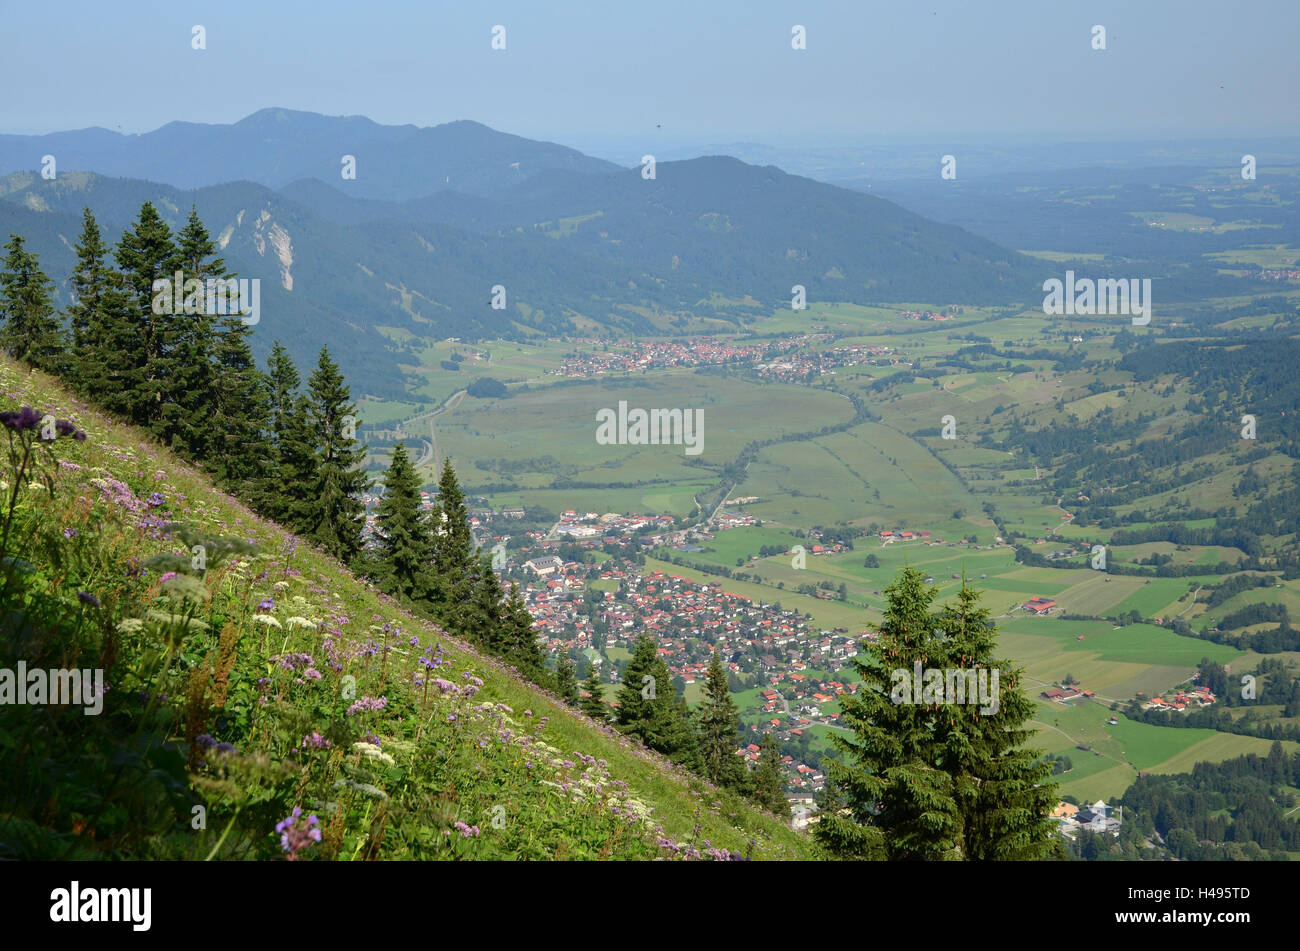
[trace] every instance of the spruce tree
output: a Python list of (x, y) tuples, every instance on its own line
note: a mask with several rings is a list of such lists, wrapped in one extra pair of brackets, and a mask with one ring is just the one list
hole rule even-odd
[(364, 506), (360, 497), (369, 487), (369, 479), (361, 468), (365, 455), (365, 447), (358, 444), (354, 430), (356, 417), (349, 390), (337, 365), (331, 359), (327, 348), (322, 348), (316, 368), (308, 379), (307, 432), (315, 459), (315, 479), (306, 503), (308, 535), (333, 556), (346, 563), (352, 561), (361, 549), (361, 537), (364, 524)]
[(34, 367), (56, 374), (64, 369), (65, 351), (62, 329), (52, 302), (53, 284), (41, 269), (36, 256), (25, 249), (25, 238), (11, 234), (11, 239), (4, 247), (7, 253), (0, 276), (0, 344), (9, 355)]
[(386, 592), (410, 599), (416, 594), (430, 558), (431, 541), (421, 508), (420, 484), (403, 443), (399, 442), (394, 448), (389, 466), (384, 478), (385, 492), (378, 506), (376, 546), (381, 584)]
[[(185, 316), (174, 314), (174, 299), (184, 290), (171, 287), (178, 261), (170, 230), (151, 202), (145, 202), (133, 227), (122, 235), (114, 255), (122, 271), (125, 293), (124, 318), (105, 342), (107, 358), (117, 362), (119, 369), (118, 380), (122, 387), (118, 404), (132, 422), (145, 426), (155, 433), (166, 427), (160, 426), (162, 406), (171, 400), (171, 388), (177, 378), (175, 344), (178, 324)], [(154, 313), (154, 283), (165, 279), (171, 292), (159, 290), (159, 313)]]
[(697, 735), (692, 727), (690, 711), (683, 696), (677, 693), (671, 682), (671, 674), (661, 658), (658, 662), (658, 668), (668, 685), (666, 693), (656, 704), (648, 741), (648, 745), (679, 765), (694, 772), (701, 772), (703, 767)]
[(622, 682), (617, 694), (617, 723), (623, 732), (645, 739), (649, 734), (654, 715), (654, 698), (660, 691), (669, 689), (669, 682), (659, 680), (657, 674), (657, 648), (655, 640), (648, 635), (641, 635), (634, 644), (631, 657), (623, 673)]
[(704, 775), (717, 785), (735, 789), (741, 786), (745, 777), (745, 766), (736, 755), (740, 725), (738, 709), (731, 695), (726, 672), (719, 654), (715, 651), (711, 656), (701, 702), (696, 721)]
[(545, 656), (539, 644), (532, 617), (516, 585), (512, 586), (501, 616), (509, 631), (510, 645), (508, 656), (512, 663), (533, 682), (542, 683), (546, 678)]
[(483, 559), (474, 559), (470, 564), (466, 582), (460, 590), (465, 591), (467, 596), (444, 607), (450, 611), (445, 622), (447, 626), (479, 647), (513, 664), (519, 665), (515, 656), (516, 638), (513, 628), (513, 618), (509, 617), (503, 603), (505, 596), (497, 577)]
[(780, 746), (775, 737), (769, 732), (764, 734), (760, 746), (760, 753), (758, 765), (753, 774), (754, 793), (753, 797), (763, 809), (789, 820), (789, 806), (784, 793), (784, 778), (780, 758)]
[(263, 384), (268, 410), (270, 445), (269, 456), (270, 464), (254, 494), (257, 510), (298, 534), (306, 534), (310, 514), (310, 494), (317, 481), (317, 465), (307, 424), (306, 402), (299, 392), (300, 376), (294, 363), (280, 341), (275, 340), (272, 347)]
[(268, 429), (270, 410), (266, 381), (256, 365), (249, 340), (251, 329), (237, 316), (225, 316), (218, 319), (214, 350), (213, 383), (215, 388), (211, 402), (211, 417), (207, 425), (210, 435), (206, 443), (213, 456), (210, 466), (218, 483), (243, 495), (254, 495), (272, 468), (274, 459)]
[(454, 470), (449, 459), (445, 460), (439, 482), (438, 503), (433, 520), (433, 563), (436, 585), (430, 596), (439, 617), (454, 630), (464, 627), (469, 603), (473, 597), (475, 584), (479, 577), (480, 567), (469, 526), (468, 510)]
[(67, 309), (72, 336), (71, 383), (81, 396), (93, 399), (111, 412), (120, 412), (118, 393), (122, 388), (117, 361), (111, 357), (116, 349), (112, 342), (123, 330), (125, 300), (121, 275), (107, 262), (108, 250), (96, 221), (89, 208), (83, 209), (83, 229), (75, 248), (77, 260), (69, 282), (74, 299)]
[[(173, 375), (160, 408), (159, 439), (186, 452), (192, 458), (215, 461), (218, 454), (230, 448), (238, 449), (238, 443), (219, 438), (228, 430), (221, 412), (223, 399), (217, 370), (215, 316), (209, 312), (205, 281), (226, 278), (228, 273), (222, 260), (214, 257), (216, 248), (193, 207), (188, 220), (175, 237), (176, 250), (172, 266), (172, 280), (179, 271), (182, 284), (180, 291), (184, 313), (175, 315), (168, 364)], [(198, 281), (197, 290), (191, 281)]]
[(1035, 714), (1033, 701), (1020, 686), (1025, 671), (995, 657), (996, 629), (987, 610), (979, 605), (980, 593), (967, 585), (964, 576), (955, 604), (947, 606), (937, 615), (935, 627), (944, 644), (943, 668), (964, 669), (981, 668), (999, 671), (996, 712), (974, 703), (942, 705), (935, 716), (935, 739), (941, 752), (940, 766), (950, 775), (960, 823), (959, 852), (967, 860), (1032, 860), (1046, 857), (1053, 849), (1053, 826), (1047, 818), (1057, 801), (1057, 785), (1050, 780), (1052, 766), (1026, 745), (1036, 731), (1025, 727)]
[(587, 694), (579, 698), (578, 705), (582, 711), (592, 718), (605, 723), (609, 716), (609, 709), (604, 700), (602, 683), (597, 665), (592, 662), (587, 678), (582, 682), (581, 689)]
[(560, 657), (557, 663), (555, 675), (556, 693), (567, 705), (575, 707), (579, 705), (579, 697), (578, 686), (573, 662), (567, 654)]

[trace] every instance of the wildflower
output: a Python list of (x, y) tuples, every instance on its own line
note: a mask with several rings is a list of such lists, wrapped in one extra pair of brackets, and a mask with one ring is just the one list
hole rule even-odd
[(146, 501), (149, 506), (155, 508), (160, 507), (166, 504), (166, 500), (165, 496), (158, 492), (153, 492)]
[(381, 696), (377, 698), (368, 696), (364, 696), (348, 707), (347, 714), (350, 716), (363, 711), (375, 711), (382, 710), (387, 704), (386, 697)]
[(39, 424), (42, 416), (28, 406), (23, 406), (20, 411), (12, 411), (0, 412), (0, 424), (14, 431), (21, 431), (35, 429)]
[(63, 532), (65, 538), (69, 538), (70, 539), (79, 536), (79, 531), (74, 528), (65, 528)]
[(205, 750), (217, 745), (217, 741), (210, 735), (205, 733), (196, 737), (196, 741), (200, 747), (200, 748)]
[[(311, 668), (313, 662), (310, 654), (298, 652), (300, 653), (287, 653), (282, 655), (278, 658), (280, 667), (285, 670), (293, 671), (302, 668)], [(313, 679), (319, 679), (319, 674), (318, 677)]]
[(261, 601), (257, 606), (258, 610), (271, 611), (274, 607), (273, 598), (269, 597)]
[(473, 826), (469, 826), (459, 820), (454, 823), (454, 827), (459, 830), (463, 838), (474, 837), (478, 837), (480, 833), (480, 829), (477, 825)]
[(216, 744), (213, 750), (217, 753), (228, 754), (233, 754), (237, 751), (233, 744), (226, 742), (221, 742)]
[(296, 821), (302, 817), (301, 807), (294, 807), (291, 815), (276, 825), (275, 830), (281, 834), (281, 847), (288, 855), (288, 860), (295, 860), (299, 852), (314, 842), (321, 842), (322, 834), (318, 826), (318, 816), (309, 815), (304, 823), (298, 825)]
[(97, 608), (101, 606), (99, 601), (92, 593), (84, 591), (79, 591), (78, 596), (79, 600), (84, 604)]
[(317, 732), (314, 732), (303, 737), (300, 746), (303, 748), (328, 749), (331, 745), (330, 741)]
[(177, 572), (170, 571), (162, 574), (160, 580), (161, 583), (165, 583), (173, 578), (177, 577)]

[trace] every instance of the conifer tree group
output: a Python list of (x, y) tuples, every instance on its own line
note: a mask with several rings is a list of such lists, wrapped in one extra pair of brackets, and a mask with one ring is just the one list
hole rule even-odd
[[(62, 377), (75, 392), (209, 471), (220, 487), (245, 499), (254, 509), (354, 568), (369, 573), (380, 587), (487, 651), (501, 656), (534, 681), (553, 685), (518, 588), (506, 592), (472, 540), (464, 496), (449, 461), (440, 474), (438, 504), (429, 518), (420, 509), (420, 480), (403, 445), (394, 449), (378, 514), (373, 550), (363, 552), (365, 510), (362, 496), (372, 485), (363, 468), (367, 448), (357, 437), (356, 407), (340, 368), (324, 346), (306, 382), (281, 341), (273, 341), (265, 372), (256, 367), (250, 343), (251, 328), (240, 316), (237, 301), (222, 314), (208, 305), (205, 282), (234, 279), (195, 208), (175, 234), (153, 204), (147, 201), (116, 247), (110, 250), (90, 209), (85, 208), (64, 324), (54, 307), (54, 286), (20, 236), (10, 236), (0, 270), (0, 348), (19, 361)], [(162, 297), (184, 301), (184, 307), (156, 306), (158, 281), (171, 288), (178, 271), (185, 284)]]
[(254, 363), (247, 324), (235, 313), (211, 314), (205, 306), (186, 307), (192, 314), (154, 307), (156, 281), (173, 281), (177, 272), (200, 283), (231, 276), (195, 209), (175, 235), (153, 205), (147, 201), (111, 253), (89, 208), (83, 210), (82, 232), (75, 246), (76, 260), (69, 282), (73, 298), (66, 310), (66, 329), (53, 306), (51, 283), (20, 236), (11, 236), (0, 274), (0, 346), (13, 358), (62, 377), (76, 393), (125, 421), (140, 426), (161, 443), (208, 468), (220, 486), (254, 500), (257, 486), (274, 474), (268, 460), (266, 387)]
[[(1051, 764), (1023, 746), (1034, 705), (1019, 685), (1022, 672), (994, 656), (996, 630), (977, 593), (964, 582), (955, 602), (934, 613), (930, 608), (938, 589), (926, 586), (921, 572), (907, 566), (886, 592), (888, 603), (878, 636), (853, 663), (864, 684), (858, 695), (841, 700), (841, 719), (853, 732), (833, 739), (846, 758), (830, 761), (830, 794), (814, 833), (833, 852), (846, 857), (935, 860), (956, 859), (977, 860), (1045, 858), (1053, 842), (1048, 814), (1056, 802), (1056, 786), (1050, 782)], [(911, 674), (918, 660), (926, 670), (998, 669), (998, 705), (936, 701), (894, 702), (895, 670)]]
[(529, 614), (516, 589), (505, 592), (486, 558), (473, 542), (465, 499), (450, 461), (444, 461), (436, 504), (427, 513), (422, 509), (419, 480), (404, 444), (396, 444), (383, 480), (385, 489), (376, 520), (376, 539), (367, 570), (383, 589), (438, 621), (446, 630), (511, 663), (528, 679), (551, 686), (555, 681), (547, 669)]

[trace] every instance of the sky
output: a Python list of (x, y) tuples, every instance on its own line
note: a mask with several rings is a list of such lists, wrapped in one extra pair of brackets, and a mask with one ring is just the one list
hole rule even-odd
[[(224, 0), (218, 3), (75, 0), (55, 4), (0, 2), (0, 133), (40, 133), (97, 126), (130, 133), (150, 131), (172, 120), (226, 123), (271, 106), (338, 115), (363, 115), (385, 124), (431, 125), (466, 117), (504, 131), (599, 152), (648, 140), (659, 149), (709, 141), (754, 141), (791, 147), (904, 139), (969, 141), (1007, 135), (1041, 141), (1193, 139), (1294, 135), (1300, 130), (1300, 65), (1294, 51), (1300, 23), (1299, 0), (916, 0), (832, 2), (737, 0), (391, 2)], [(806, 50), (791, 49), (793, 26), (806, 28)], [(493, 26), (505, 26), (505, 50), (491, 49)], [(206, 30), (206, 50), (191, 48), (195, 24)], [(1093, 26), (1105, 26), (1106, 50), (1093, 49)]]

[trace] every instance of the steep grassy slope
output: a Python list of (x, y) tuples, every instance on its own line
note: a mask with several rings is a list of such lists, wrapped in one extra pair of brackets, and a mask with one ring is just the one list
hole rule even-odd
[[(49, 483), (15, 487), (15, 465), (1, 453), (22, 434), (0, 432), (5, 539), (0, 550), (0, 667), (104, 669), (103, 713), (88, 717), (77, 706), (0, 704), (0, 857), (255, 858), (617, 858), (726, 857), (727, 852), (763, 859), (813, 857), (810, 840), (736, 798), (677, 770), (654, 754), (570, 709), (358, 581), (337, 563), (212, 487), (207, 478), (131, 430), (89, 410), (44, 376), (0, 358), (0, 411), (28, 405), (85, 429), (85, 442), (61, 439), (36, 454)], [(300, 808), (292, 827), (276, 826)]]

